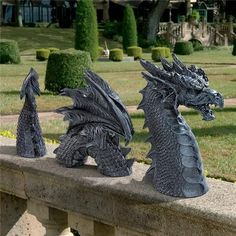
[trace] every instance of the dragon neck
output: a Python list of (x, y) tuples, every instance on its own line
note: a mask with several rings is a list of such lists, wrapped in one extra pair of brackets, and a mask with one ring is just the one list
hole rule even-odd
[(149, 170), (149, 174), (152, 176), (154, 185), (158, 191), (168, 195), (183, 197), (192, 197), (202, 195), (207, 191), (199, 149), (195, 137), (191, 131), (191, 130), (179, 112), (176, 103), (176, 94), (172, 93), (167, 90), (159, 92), (154, 85), (148, 83), (147, 87), (142, 91), (143, 97), (140, 107), (144, 110), (145, 116), (145, 127), (149, 128), (150, 138), (147, 140), (151, 143), (152, 147), (148, 155), (152, 160), (152, 164)]

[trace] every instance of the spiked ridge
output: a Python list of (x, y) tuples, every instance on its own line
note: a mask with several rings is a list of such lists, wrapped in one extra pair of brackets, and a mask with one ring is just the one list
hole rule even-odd
[(69, 96), (73, 102), (73, 106), (64, 107), (57, 109), (56, 112), (63, 114), (65, 120), (69, 121), (69, 126), (66, 134), (62, 137), (60, 146), (55, 151), (58, 162), (68, 167), (78, 166), (84, 164), (88, 155), (95, 159), (99, 170), (102, 174), (110, 176), (123, 176), (131, 174), (131, 169), (133, 161), (132, 159), (126, 161), (126, 155), (130, 152), (130, 148), (123, 148), (119, 146), (119, 136), (123, 136), (126, 141), (126, 145), (130, 140), (134, 132), (131, 120), (125, 107), (116, 92), (111, 89), (109, 85), (96, 74), (91, 71), (87, 71), (85, 74), (85, 79), (88, 85), (86, 88), (74, 89), (68, 89), (66, 88), (61, 91), (61, 96)]
[(178, 110), (178, 105), (184, 105), (195, 109), (201, 112), (204, 120), (213, 120), (214, 116), (209, 106), (211, 103), (223, 108), (223, 99), (221, 95), (208, 87), (208, 79), (203, 70), (193, 65), (188, 68), (173, 54), (173, 63), (169, 63), (163, 58), (161, 58), (163, 69), (145, 60), (140, 60), (141, 65), (148, 71), (141, 74), (147, 81), (147, 86), (139, 92), (143, 95), (139, 108), (144, 110), (145, 116), (145, 121), (144, 126), (148, 128), (150, 133), (149, 141), (152, 147), (147, 156), (152, 159), (152, 164), (146, 174), (151, 177), (156, 190), (168, 195), (179, 197), (194, 197), (199, 196), (207, 192), (208, 188), (205, 179), (199, 148), (193, 134)]

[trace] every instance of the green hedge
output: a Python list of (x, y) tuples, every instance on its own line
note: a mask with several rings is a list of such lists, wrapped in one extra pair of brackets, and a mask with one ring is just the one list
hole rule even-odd
[(59, 48), (51, 47), (50, 48), (46, 48), (50, 51), (50, 53), (61, 50)]
[(115, 48), (117, 49), (114, 49), (110, 50), (109, 59), (113, 61), (122, 61), (123, 59), (123, 50), (121, 49)]
[(155, 47), (157, 48), (152, 48), (152, 60), (158, 62), (160, 61), (160, 57), (161, 57), (165, 58), (166, 56), (166, 48), (164, 47)]
[(98, 49), (98, 55), (100, 58), (103, 54), (104, 48), (99, 46)]
[(97, 22), (96, 11), (94, 7), (93, 2), (92, 0), (79, 0), (77, 4), (76, 14), (75, 29), (75, 49), (76, 49), (89, 52), (92, 60), (96, 60), (98, 55), (98, 31)]
[(235, 56), (236, 56), (236, 39), (235, 38), (233, 44), (233, 48), (232, 55)]
[(75, 88), (83, 85), (84, 82), (83, 79), (84, 70), (92, 68), (92, 62), (90, 56), (88, 52), (81, 51), (73, 49), (69, 49), (65, 50), (57, 51), (50, 54), (47, 65), (45, 81), (45, 89), (54, 92), (58, 92), (64, 88)]
[(165, 48), (165, 57), (167, 58), (171, 57), (171, 53), (170, 48), (166, 47)]
[(1, 39), (0, 42), (0, 64), (4, 64), (8, 63), (19, 64), (21, 60), (20, 59), (20, 55), (18, 46), (17, 42), (13, 40), (9, 40)]
[(36, 59), (42, 61), (44, 61), (48, 59), (49, 58), (50, 50), (48, 49), (43, 48), (41, 49), (37, 49), (36, 52)]
[(133, 9), (130, 5), (126, 5), (125, 9), (124, 10), (124, 14), (122, 26), (123, 30), (122, 34), (123, 38), (123, 49), (126, 51), (128, 47), (133, 46), (137, 46), (138, 37), (137, 36), (137, 26), (135, 16), (133, 10)]
[(134, 46), (129, 47), (127, 48), (127, 52), (128, 56), (133, 56), (135, 60), (137, 59), (141, 59), (142, 55), (142, 48), (140, 47)]
[(174, 49), (174, 53), (180, 55), (189, 55), (193, 53), (193, 51), (194, 51), (192, 42), (188, 41), (179, 41), (177, 42), (176, 43)]

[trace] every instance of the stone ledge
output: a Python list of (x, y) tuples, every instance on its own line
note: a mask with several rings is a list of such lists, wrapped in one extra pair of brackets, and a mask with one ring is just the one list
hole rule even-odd
[(236, 186), (235, 184), (213, 179), (207, 179), (210, 189), (208, 193), (201, 197), (189, 199), (184, 199), (169, 197), (155, 191), (152, 186), (144, 177), (146, 171), (148, 167), (142, 164), (135, 163), (133, 169), (133, 173), (130, 177), (113, 178), (104, 176), (98, 173), (95, 166), (91, 163), (81, 168), (76, 168), (68, 169), (61, 166), (56, 162), (52, 153), (56, 146), (48, 145), (48, 156), (37, 159), (28, 159), (15, 156), (15, 140), (0, 137), (1, 147), (0, 167), (1, 171), (0, 186), (0, 191), (4, 192), (27, 199), (33, 199), (42, 202), (48, 206), (63, 210), (67, 212), (82, 214), (108, 224), (135, 230), (142, 233), (147, 233), (151, 235), (173, 235), (177, 227), (179, 233), (183, 235), (208, 235), (207, 232), (216, 235), (232, 235), (236, 233)]

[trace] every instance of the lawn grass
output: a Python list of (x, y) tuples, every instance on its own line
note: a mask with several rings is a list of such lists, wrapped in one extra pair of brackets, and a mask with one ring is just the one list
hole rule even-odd
[[(39, 74), (40, 78), (40, 87), (43, 95), (37, 100), (38, 104), (38, 111), (52, 111), (59, 107), (67, 104), (70, 100), (65, 97), (60, 97), (44, 90), (44, 82), (46, 67), (46, 62), (37, 62), (34, 56), (22, 56), (22, 63), (18, 65), (10, 65), (12, 64), (1, 65), (1, 80), (0, 97), (1, 101), (0, 106), (0, 114), (15, 114), (19, 112), (22, 106), (22, 101), (19, 100), (19, 92), (23, 80), (32, 66)], [(143, 69), (138, 61), (132, 62), (104, 62), (96, 61), (93, 66), (93, 70), (99, 74), (103, 78), (117, 91), (125, 105), (136, 105), (140, 102), (141, 96), (138, 92), (145, 86), (146, 82), (141, 76), (141, 72)], [(208, 75), (210, 82), (210, 86), (223, 94), (225, 98), (231, 98), (236, 97), (236, 67), (228, 67), (220, 65), (216, 67), (206, 67), (206, 72)], [(217, 51), (221, 57), (222, 51)], [(151, 54), (145, 54), (147, 59)]]
[[(194, 111), (183, 111), (182, 114), (192, 129), (196, 137), (199, 144), (203, 160), (204, 166), (208, 176), (220, 178), (230, 181), (236, 182), (236, 151), (235, 147), (236, 139), (236, 107), (229, 107), (222, 110), (215, 111), (216, 118), (214, 121), (208, 122), (203, 121), (200, 115)], [(137, 161), (147, 163), (145, 164), (150, 164), (150, 159), (146, 159), (145, 157), (150, 148), (150, 144), (145, 142), (148, 136), (148, 129), (142, 129), (144, 121), (144, 115), (141, 113), (136, 113), (131, 115), (131, 116), (135, 131), (135, 135), (129, 145), (133, 149), (129, 155), (131, 157), (135, 157)], [(65, 133), (67, 125), (68, 124), (61, 119), (57, 119), (49, 121), (41, 121), (41, 124), (44, 137), (51, 140), (58, 140), (59, 136)], [(1, 130), (8, 130), (15, 134), (16, 134), (16, 123), (6, 123), (1, 126)]]
[[(71, 103), (70, 99), (52, 94), (44, 90), (44, 80), (46, 68), (46, 62), (38, 62), (35, 58), (35, 49), (43, 47), (56, 47), (62, 49), (73, 47), (74, 30), (70, 29), (24, 28), (2, 27), (1, 32), (1, 38), (15, 39), (19, 42), (22, 58), (22, 63), (18, 65), (1, 65), (0, 100), (0, 114), (17, 114), (21, 110), (23, 103), (19, 98), (19, 91), (23, 80), (31, 67), (35, 68), (39, 74), (40, 78), (40, 87), (42, 91), (42, 96), (37, 99), (38, 111), (50, 111), (60, 107)], [(235, 147), (236, 139), (236, 107), (229, 107), (221, 111), (216, 112), (217, 119), (209, 123), (202, 121), (200, 116), (193, 112), (183, 112), (184, 116), (196, 135), (203, 156), (204, 164), (209, 176), (218, 177), (232, 181), (236, 181), (236, 151)], [(179, 56), (187, 65), (194, 64), (204, 69), (208, 76), (210, 81), (210, 86), (223, 94), (225, 98), (236, 98), (236, 60), (231, 54), (232, 48), (222, 48), (218, 50), (207, 50), (199, 52), (195, 52), (191, 55), (187, 56)], [(119, 94), (123, 102), (127, 105), (137, 105), (141, 99), (141, 95), (137, 92), (144, 87), (146, 83), (139, 73), (143, 70), (138, 61), (132, 62), (104, 62), (96, 61), (93, 66), (93, 70), (106, 80)], [(143, 114), (133, 114), (132, 118), (136, 132), (130, 145), (132, 151), (130, 156), (134, 156), (139, 161), (150, 163), (145, 157), (150, 147), (150, 144), (144, 142), (148, 135), (148, 131), (142, 129), (143, 123)], [(65, 132), (66, 124), (62, 119), (58, 119), (50, 121), (41, 121), (44, 137), (58, 140), (58, 137)], [(5, 123), (1, 125), (1, 130), (9, 130), (14, 133), (16, 129), (16, 123)], [(116, 42), (107, 40), (109, 48), (122, 46)], [(150, 52), (142, 55), (146, 59), (151, 60)], [(105, 39), (100, 37), (101, 46)]]

